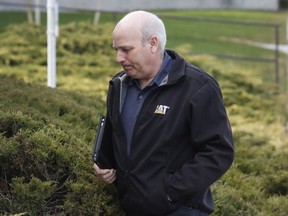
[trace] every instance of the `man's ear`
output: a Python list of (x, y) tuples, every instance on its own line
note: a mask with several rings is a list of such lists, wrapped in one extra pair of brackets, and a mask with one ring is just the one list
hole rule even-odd
[(149, 45), (150, 43), (151, 50), (153, 53), (157, 51), (159, 45), (159, 41), (157, 37), (156, 36), (152, 36), (149, 40)]

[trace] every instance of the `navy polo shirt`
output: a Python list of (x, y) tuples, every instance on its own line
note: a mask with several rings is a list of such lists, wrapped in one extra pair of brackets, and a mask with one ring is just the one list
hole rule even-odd
[(126, 136), (127, 142), (127, 154), (130, 155), (131, 145), (132, 136), (135, 123), (139, 112), (145, 99), (149, 94), (151, 92), (157, 88), (168, 74), (172, 64), (172, 60), (170, 56), (165, 52), (163, 62), (161, 67), (157, 74), (151, 82), (141, 90), (138, 80), (130, 79), (127, 83), (127, 92), (122, 111), (121, 116), (122, 123), (124, 127), (124, 131)]

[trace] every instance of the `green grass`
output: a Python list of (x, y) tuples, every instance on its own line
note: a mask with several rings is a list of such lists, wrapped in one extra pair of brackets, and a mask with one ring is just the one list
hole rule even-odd
[(8, 25), (15, 23), (22, 23), (27, 22), (27, 20), (26, 13), (16, 12), (0, 12), (0, 32), (3, 32)]
[(164, 14), (173, 14), (182, 15), (203, 17), (214, 18), (219, 18), (231, 20), (235, 20), (250, 21), (252, 20), (260, 22), (286, 22), (286, 15), (287, 17), (286, 11), (268, 11), (246, 10), (199, 10), (195, 9), (197, 10), (187, 10), (177, 11), (177, 10), (159, 11), (159, 13)]
[(192, 47), (192, 49), (198, 52), (209, 53), (219, 53), (226, 54), (233, 53), (237, 55), (265, 57), (269, 57), (273, 56), (273, 52), (260, 48), (252, 47), (244, 42), (249, 41), (261, 42), (261, 38), (256, 38), (257, 33), (265, 35), (266, 39), (262, 38), (262, 42), (265, 41), (269, 42), (274, 40), (273, 39), (274, 34), (271, 28), (268, 33), (267, 29), (261, 28), (257, 28), (249, 26), (235, 26), (227, 24), (217, 23), (209, 23), (197, 22), (193, 21), (164, 19), (167, 27), (168, 42), (167, 45), (169, 47), (174, 48), (184, 43), (189, 43)]

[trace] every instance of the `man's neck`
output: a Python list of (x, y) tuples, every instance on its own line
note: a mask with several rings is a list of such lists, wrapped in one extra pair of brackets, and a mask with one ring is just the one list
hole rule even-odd
[(155, 77), (158, 74), (162, 67), (165, 57), (165, 52), (164, 54), (160, 56), (160, 57), (157, 62), (156, 60), (155, 65), (157, 66), (154, 66), (154, 68), (153, 72), (150, 77), (147, 77), (147, 79), (139, 80), (138, 79), (139, 83), (141, 89), (145, 88)]

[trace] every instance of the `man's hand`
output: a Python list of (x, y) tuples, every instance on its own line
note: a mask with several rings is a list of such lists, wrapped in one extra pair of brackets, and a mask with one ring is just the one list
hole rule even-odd
[(116, 179), (116, 170), (112, 169), (100, 169), (98, 165), (94, 163), (93, 167), (94, 169), (95, 175), (99, 177), (99, 178), (105, 182), (110, 184), (113, 183)]

